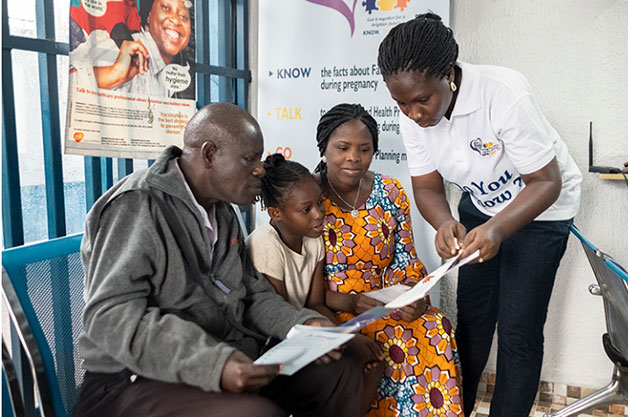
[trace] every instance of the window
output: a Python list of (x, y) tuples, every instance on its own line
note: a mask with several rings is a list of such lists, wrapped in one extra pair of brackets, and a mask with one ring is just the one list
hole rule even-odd
[[(2, 87), (3, 91), (2, 160), (2, 223), (4, 247), (18, 246), (28, 242), (58, 237), (82, 231), (86, 213), (97, 198), (116, 181), (131, 172), (149, 165), (152, 161), (75, 156), (62, 154), (62, 144), (64, 136), (67, 95), (68, 51), (68, 12), (71, 0), (2, 0)], [(213, 102), (232, 102), (246, 109), (248, 100), (248, 87), (251, 77), (248, 67), (248, 0), (195, 0), (197, 107)]]

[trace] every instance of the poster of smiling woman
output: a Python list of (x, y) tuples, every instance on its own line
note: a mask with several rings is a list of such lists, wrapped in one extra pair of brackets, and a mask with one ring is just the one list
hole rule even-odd
[(194, 61), (195, 53), (193, 0), (72, 0), (70, 10), (69, 90), (65, 152), (84, 155), (150, 159), (156, 157), (164, 147), (174, 144), (182, 145), (183, 129), (195, 110), (195, 80)]

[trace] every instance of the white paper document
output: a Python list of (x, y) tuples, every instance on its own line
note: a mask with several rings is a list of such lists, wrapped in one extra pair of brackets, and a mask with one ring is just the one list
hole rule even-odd
[[(391, 300), (384, 306), (378, 306), (371, 309), (344, 323), (340, 326), (336, 328), (325, 328), (326, 331), (333, 331), (356, 332), (370, 323), (396, 310), (425, 297), (427, 294), (446, 273), (450, 272), (467, 263), (479, 256), (479, 250), (464, 259), (458, 257), (450, 259), (426, 277), (420, 281), (408, 290), (401, 292), (398, 296)], [(385, 289), (397, 287), (402, 285), (396, 285)], [(386, 297), (391, 295), (384, 292)], [(382, 289), (374, 292), (383, 291)]]
[(341, 345), (354, 337), (354, 334), (348, 333), (321, 331), (327, 328), (314, 326), (296, 325), (289, 332), (286, 339), (272, 348), (253, 363), (258, 365), (269, 364), (284, 364), (284, 369), (279, 373), (283, 375), (291, 375), (326, 353)]
[(378, 290), (369, 292), (364, 294), (377, 300), (388, 303), (413, 287), (403, 284), (397, 284), (399, 285), (394, 285)]
[(366, 294), (383, 302), (387, 302), (386, 306), (377, 306), (336, 327), (321, 327), (301, 325), (294, 326), (288, 334), (286, 339), (272, 348), (254, 362), (254, 364), (283, 364), (284, 368), (280, 373), (284, 375), (291, 375), (318, 358), (351, 339), (355, 333), (370, 323), (426, 296), (429, 292), (444, 275), (469, 262), (479, 256), (479, 250), (464, 259), (458, 257), (450, 259), (426, 277), (411, 287), (404, 285), (396, 285)]
[[(373, 308), (372, 308), (335, 328), (325, 328), (326, 331), (338, 331), (348, 333), (353, 333), (358, 331), (372, 322), (393, 312), (396, 309), (383, 306), (378, 306)], [(335, 329), (333, 330), (326, 330), (328, 329)]]
[(479, 256), (479, 249), (475, 252), (462, 260), (459, 256), (448, 260), (442, 265), (426, 277), (413, 286), (412, 289), (402, 294), (398, 297), (386, 304), (386, 308), (397, 309), (403, 307), (425, 297), (428, 293), (444, 275), (469, 262)]

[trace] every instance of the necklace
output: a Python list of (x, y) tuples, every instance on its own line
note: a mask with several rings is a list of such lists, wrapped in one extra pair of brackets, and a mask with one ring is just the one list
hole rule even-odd
[(355, 201), (354, 201), (353, 205), (352, 205), (342, 198), (332, 185), (331, 181), (328, 180), (327, 182), (338, 198), (345, 204), (352, 209), (350, 213), (351, 213), (352, 217), (356, 218), (360, 215), (356, 207), (360, 191), (362, 179), (361, 177), (359, 183), (356, 193)]

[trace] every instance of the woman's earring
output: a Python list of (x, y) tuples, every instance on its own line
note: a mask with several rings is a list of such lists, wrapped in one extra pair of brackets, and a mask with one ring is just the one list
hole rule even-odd
[(325, 156), (322, 156), (321, 160), (323, 163), (327, 163), (327, 160)]
[(453, 80), (451, 81), (450, 82), (450, 88), (452, 92), (455, 92), (457, 89), (457, 87)]

